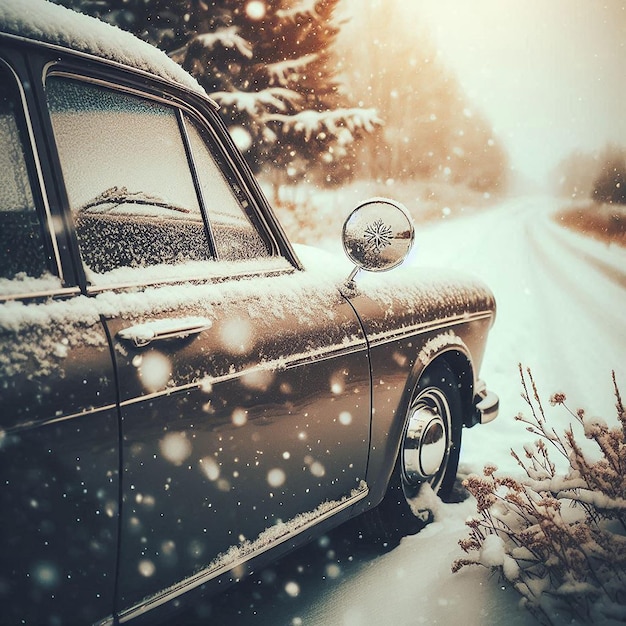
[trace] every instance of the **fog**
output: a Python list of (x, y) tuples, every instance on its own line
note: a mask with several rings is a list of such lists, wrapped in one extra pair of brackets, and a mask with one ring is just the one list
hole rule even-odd
[[(601, 3), (589, 0), (512, 0), (506, 3), (496, 0), (474, 0), (467, 2), (452, 0), (421, 0), (409, 3), (398, 0), (384, 0), (383, 5), (401, 16), (401, 27), (394, 32), (395, 46), (398, 39), (418, 42), (419, 32), (427, 29), (437, 51), (437, 57), (458, 79), (467, 97), (490, 120), (494, 131), (509, 153), (511, 167), (516, 173), (539, 182), (565, 156), (575, 150), (590, 151), (600, 149), (610, 142), (626, 145), (626, 119), (622, 110), (626, 91), (623, 62), (626, 57), (626, 4), (620, 0), (607, 0)], [(346, 15), (373, 11), (382, 1), (343, 0)], [(360, 32), (357, 36), (374, 39), (382, 35), (378, 27), (374, 33)], [(343, 28), (343, 37), (349, 36), (350, 30)]]

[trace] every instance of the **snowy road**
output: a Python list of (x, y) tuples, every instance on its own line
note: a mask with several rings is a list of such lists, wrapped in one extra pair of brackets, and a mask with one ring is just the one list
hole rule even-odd
[[(626, 316), (626, 250), (599, 244), (559, 228), (548, 218), (557, 206), (552, 198), (517, 198), (494, 210), (421, 229), (417, 234), (418, 248), (412, 271), (426, 271), (425, 266), (448, 266), (462, 269), (482, 277), (494, 290), (498, 303), (498, 318), (490, 336), (482, 375), (501, 398), (500, 418), (490, 425), (465, 432), (461, 462), (462, 471), (479, 471), (487, 460), (504, 470), (517, 471), (508, 451), (533, 439), (512, 417), (526, 408), (521, 398), (517, 362), (532, 368), (550, 419), (559, 431), (571, 421), (562, 408), (551, 408), (546, 399), (555, 391), (565, 391), (573, 408), (582, 407), (613, 422), (615, 413), (610, 375), (613, 368), (626, 393)], [(220, 624), (306, 626), (372, 626), (387, 623), (397, 626), (462, 623), (466, 626), (524, 625), (535, 623), (529, 613), (517, 607), (518, 596), (481, 568), (452, 575), (449, 566), (461, 553), (456, 541), (465, 536), (464, 519), (475, 511), (471, 499), (462, 503), (440, 505), (435, 522), (388, 553), (374, 553), (356, 545), (350, 529), (330, 534), (327, 543), (310, 545), (283, 560), (278, 566), (235, 587), (226, 594), (200, 608), (199, 624)]]
[[(421, 232), (416, 265), (444, 265), (467, 270), (483, 278), (493, 288), (498, 304), (497, 321), (490, 334), (482, 375), (501, 398), (500, 418), (488, 430), (490, 456), (501, 447), (505, 452), (526, 434), (512, 417), (527, 408), (520, 397), (518, 363), (531, 367), (543, 400), (559, 390), (565, 392), (571, 409), (581, 408), (612, 421), (615, 415), (610, 371), (615, 370), (619, 382), (626, 387), (626, 316), (626, 251), (614, 246), (609, 247), (561, 228), (549, 218), (557, 207), (554, 198), (516, 198), (496, 210), (427, 229)], [(486, 430), (466, 431), (463, 460), (473, 465), (492, 459), (502, 469), (514, 469), (514, 462), (507, 454), (485, 459), (484, 449)], [(552, 409), (548, 415), (564, 426), (570, 422), (563, 409)]]

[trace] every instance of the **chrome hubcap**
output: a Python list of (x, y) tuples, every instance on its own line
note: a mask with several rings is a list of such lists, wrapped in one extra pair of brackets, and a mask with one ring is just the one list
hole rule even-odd
[[(448, 437), (450, 416), (448, 406), (444, 395), (436, 388), (426, 390), (418, 397), (411, 410), (404, 440), (402, 454), (404, 479), (409, 483), (413, 485), (427, 481), (436, 482), (441, 479), (449, 451)], [(439, 485), (433, 484), (435, 490)]]

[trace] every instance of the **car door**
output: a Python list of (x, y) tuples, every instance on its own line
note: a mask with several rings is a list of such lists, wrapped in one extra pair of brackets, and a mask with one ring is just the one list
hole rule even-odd
[(251, 192), (252, 185), (212, 111), (172, 105), (173, 97), (139, 93), (137, 89), (56, 70), (46, 80), (48, 103), (87, 286), (106, 321), (116, 360), (122, 423), (122, 503), (119, 604), (124, 620), (234, 569), (233, 577), (241, 574), (246, 560), (287, 539), (367, 494), (364, 484), (370, 425), (370, 382), (366, 343), (354, 312), (331, 281), (298, 270), (279, 252), (281, 232), (270, 227)]
[(92, 623), (111, 618), (114, 610), (119, 494), (118, 417), (112, 357), (104, 326), (77, 289), (71, 270), (60, 252), (64, 245), (64, 228), (55, 207), (49, 205), (42, 176), (46, 166), (37, 160), (40, 126), (28, 113), (34, 109), (17, 77), (25, 69), (14, 52), (11, 65), (1, 59), (6, 52), (0, 45), (0, 528), (0, 602), (2, 623), (36, 624)]

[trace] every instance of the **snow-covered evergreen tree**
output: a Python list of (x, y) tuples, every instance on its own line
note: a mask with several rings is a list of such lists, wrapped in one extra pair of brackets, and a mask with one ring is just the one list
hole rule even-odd
[(272, 170), (275, 184), (306, 179), (333, 183), (350, 176), (354, 154), (354, 143), (361, 135), (372, 131), (380, 122), (374, 109), (350, 106), (335, 77), (337, 65), (331, 47), (339, 30), (333, 18), (338, 0), (98, 0), (55, 0), (65, 5), (106, 20), (130, 31), (164, 50), (197, 78), (210, 96), (220, 104), (222, 116), (253, 169)]

